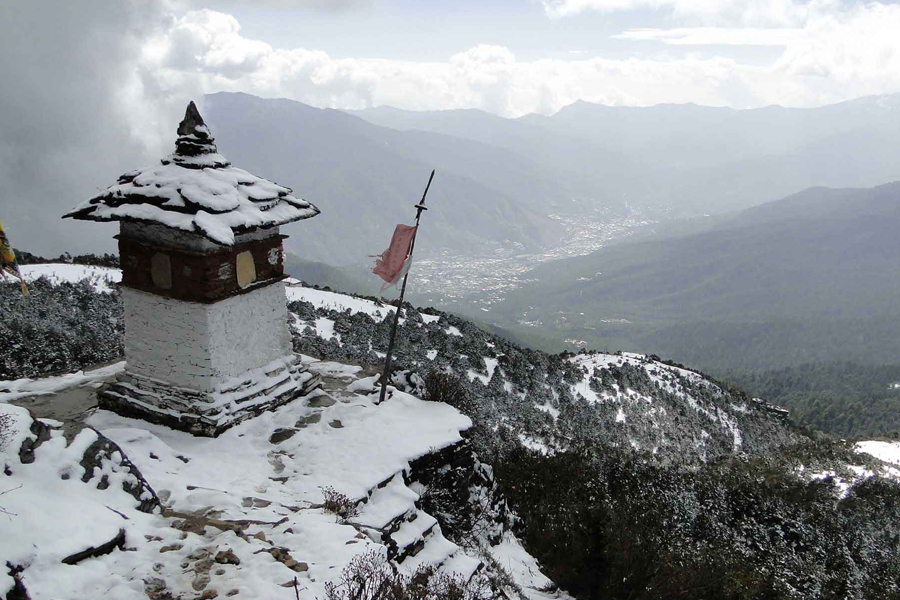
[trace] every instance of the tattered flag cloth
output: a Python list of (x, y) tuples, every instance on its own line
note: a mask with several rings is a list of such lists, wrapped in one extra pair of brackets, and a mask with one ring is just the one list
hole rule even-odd
[(17, 264), (15, 254), (11, 245), (3, 229), (2, 224), (0, 224), (0, 274), (5, 278), (7, 273), (17, 278), (20, 282), (23, 293), (27, 295), (28, 291), (20, 272)]
[(408, 270), (411, 262), (409, 255), (412, 243), (416, 234), (417, 226), (409, 226), (397, 224), (389, 246), (381, 255), (373, 255), (377, 258), (375, 267), (372, 269), (373, 273), (382, 278), (385, 282), (381, 289), (382, 293), (389, 286), (395, 285)]

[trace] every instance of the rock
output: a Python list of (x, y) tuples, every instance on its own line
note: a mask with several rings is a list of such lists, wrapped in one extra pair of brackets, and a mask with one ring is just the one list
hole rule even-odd
[(268, 541), (265, 535), (262, 531), (260, 531), (253, 535), (254, 538), (261, 541), (266, 542)]
[(310, 400), (307, 404), (308, 407), (313, 408), (325, 408), (335, 405), (336, 401), (328, 396), (324, 395), (320, 395)]
[(297, 433), (297, 429), (289, 428), (279, 428), (274, 431), (269, 438), (269, 442), (274, 445), (280, 444), (281, 443), (292, 437)]
[(211, 569), (215, 561), (210, 557), (198, 561), (195, 563), (194, 568), (195, 572), (202, 573), (208, 573)]
[(192, 583), (192, 588), (196, 591), (200, 591), (204, 590), (211, 580), (210, 576), (206, 573), (198, 573), (194, 579)]
[(271, 502), (263, 499), (251, 497), (244, 497), (242, 500), (242, 507), (247, 508), (253, 507), (254, 508), (264, 508), (270, 506)]
[(342, 428), (344, 427), (341, 421), (339, 420), (333, 420), (329, 422), (329, 426), (333, 428)]
[(280, 453), (270, 452), (268, 455), (268, 460), (270, 464), (273, 468), (276, 474), (279, 474), (283, 472), (285, 468), (285, 466), (282, 460)]
[(194, 533), (198, 535), (204, 535), (206, 531), (207, 520), (200, 518), (185, 518), (185, 519), (172, 522), (172, 527), (187, 533)]
[(199, 600), (210, 600), (214, 599), (218, 597), (218, 591), (214, 589), (206, 590), (200, 596)]
[(226, 593), (226, 596), (231, 597), (236, 595), (239, 593), (239, 589), (232, 589)]
[[(113, 455), (118, 453), (121, 459), (115, 470), (127, 472), (131, 477), (124, 478), (121, 488), (139, 503), (137, 509), (142, 512), (151, 513), (161, 505), (158, 497), (136, 466), (128, 458), (119, 446), (109, 439), (96, 431), (97, 439), (85, 450), (80, 464), (85, 470), (82, 481), (86, 483), (94, 477), (94, 469), (101, 466), (104, 461), (110, 461)], [(109, 484), (105, 475), (97, 484), (98, 489), (106, 489)], [(78, 435), (83, 435), (85, 431), (95, 431), (86, 429)]]
[(34, 450), (42, 444), (51, 438), (51, 427), (38, 420), (33, 420), (30, 426), (30, 432), (38, 437), (34, 440), (29, 438), (24, 440), (21, 445), (19, 451), (20, 460), (22, 464), (30, 464), (34, 462), (35, 458)]
[(164, 546), (158, 551), (161, 553), (165, 553), (167, 552), (180, 550), (183, 546), (182, 544), (171, 544), (169, 545)]
[(218, 552), (215, 557), (215, 562), (221, 564), (241, 565), (240, 559), (231, 548)]
[(281, 563), (295, 572), (303, 572), (308, 571), (309, 567), (307, 563), (298, 561), (291, 556), (287, 548), (277, 547), (262, 549), (254, 553), (257, 554), (264, 552), (269, 552), (276, 561)]
[(96, 547), (90, 547), (80, 552), (70, 555), (62, 560), (63, 564), (74, 565), (83, 560), (90, 558), (108, 554), (117, 548), (122, 549), (124, 548), (126, 534), (124, 529), (119, 529), (118, 533), (114, 538), (107, 542)]
[(321, 413), (315, 413), (299, 419), (298, 420), (293, 427), (298, 428), (304, 428), (311, 424), (319, 423), (321, 419)]
[(156, 577), (152, 577), (144, 580), (144, 592), (150, 600), (167, 600), (172, 598), (171, 594), (168, 592), (167, 585), (164, 579)]

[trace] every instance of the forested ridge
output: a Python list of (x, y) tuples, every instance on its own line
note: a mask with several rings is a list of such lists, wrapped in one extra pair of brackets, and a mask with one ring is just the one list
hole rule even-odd
[(900, 438), (900, 363), (877, 365), (865, 365), (846, 361), (838, 362), (814, 363), (774, 370), (758, 371), (745, 371), (733, 370), (724, 372), (722, 378), (743, 388), (752, 394), (788, 408), (795, 422), (838, 436), (858, 438), (880, 436)]

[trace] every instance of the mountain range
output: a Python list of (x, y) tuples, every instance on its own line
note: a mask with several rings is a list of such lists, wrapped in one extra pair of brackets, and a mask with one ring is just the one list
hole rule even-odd
[(397, 222), (412, 221), (431, 169), (439, 170), (426, 202), (429, 209), (425, 222), (430, 233), (420, 239), (419, 249), (424, 255), (446, 246), (456, 251), (512, 244), (533, 252), (562, 233), (548, 217), (543, 203), (554, 204), (572, 186), (543, 167), (512, 152), (464, 139), (424, 132), (401, 132), (374, 125), (341, 111), (316, 109), (290, 100), (265, 100), (244, 94), (219, 94), (206, 97), (204, 110), (221, 151), (236, 165), (293, 187), (298, 194), (316, 203), (323, 211), (315, 221), (297, 229), (288, 246), (305, 259), (340, 265), (364, 261), (367, 256), (384, 250)]
[(384, 107), (354, 112), (373, 123), (406, 131), (432, 131), (474, 140), (512, 150), (570, 176), (587, 175), (595, 186), (594, 199), (605, 202), (626, 201), (631, 205), (661, 208), (676, 216), (729, 212), (768, 201), (814, 186), (871, 186), (900, 178), (897, 156), (900, 151), (900, 121), (895, 117), (900, 107), (900, 94), (864, 98), (809, 110), (774, 106), (746, 111), (689, 104), (646, 107), (611, 107), (579, 101), (550, 116), (533, 114), (510, 120), (473, 110), (413, 112)]
[(871, 186), (900, 178), (900, 120), (896, 119), (900, 95), (872, 97), (815, 109), (768, 108), (739, 110), (691, 105), (663, 105), (645, 108), (600, 106), (579, 101), (551, 116), (531, 115), (511, 120), (475, 110), (413, 112), (383, 107), (354, 112), (314, 108), (295, 101), (257, 98), (246, 94), (220, 93), (206, 96), (203, 110), (222, 152), (237, 165), (291, 187), (324, 210), (312, 225), (285, 229), (296, 233), (287, 245), (304, 259), (335, 265), (359, 264), (385, 247), (396, 222), (410, 222), (431, 168), (438, 171), (431, 189), (418, 252), (420, 257), (516, 254), (539, 256), (549, 248), (574, 244), (568, 220), (604, 225), (632, 214), (640, 221), (732, 212), (800, 191), (810, 186)]

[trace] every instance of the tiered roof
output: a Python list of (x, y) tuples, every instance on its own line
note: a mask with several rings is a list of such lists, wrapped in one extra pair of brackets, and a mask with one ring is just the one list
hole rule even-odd
[(175, 152), (162, 160), (160, 165), (130, 172), (120, 176), (117, 183), (98, 195), (80, 204), (64, 216), (84, 220), (154, 222), (176, 229), (200, 234), (221, 245), (234, 245), (235, 234), (255, 229), (272, 227), (315, 216), (321, 212), (315, 205), (291, 195), (292, 190), (235, 167), (217, 151), (214, 140), (193, 102), (191, 102), (179, 127)]

